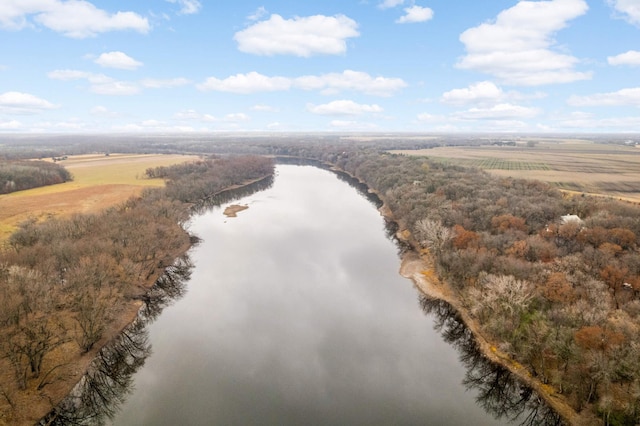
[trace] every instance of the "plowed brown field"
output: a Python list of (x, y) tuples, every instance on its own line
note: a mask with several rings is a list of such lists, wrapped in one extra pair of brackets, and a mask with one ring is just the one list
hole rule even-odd
[(195, 156), (175, 155), (145, 155), (115, 154), (107, 155), (92, 155), (74, 156), (60, 162), (74, 175), (74, 180), (66, 183), (33, 189), (0, 196), (0, 241), (4, 241), (16, 229), (18, 224), (31, 218), (41, 219), (53, 216), (63, 216), (75, 213), (89, 213), (96, 212), (125, 201), (130, 197), (138, 194), (146, 187), (165, 185), (163, 179), (148, 179), (143, 176), (146, 168), (175, 164), (195, 159)]

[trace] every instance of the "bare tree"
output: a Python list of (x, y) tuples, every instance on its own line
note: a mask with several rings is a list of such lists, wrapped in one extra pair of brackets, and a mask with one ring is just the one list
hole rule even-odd
[(42, 316), (30, 318), (10, 333), (5, 342), (5, 357), (8, 358), (14, 370), (15, 377), (20, 389), (25, 389), (28, 376), (35, 378), (40, 376), (44, 358), (55, 349), (68, 341), (63, 327), (55, 321), (49, 317)]
[(109, 299), (100, 295), (98, 291), (89, 287), (82, 293), (78, 299), (77, 311), (74, 318), (80, 330), (76, 334), (75, 339), (82, 351), (85, 353), (92, 349), (95, 343), (101, 339), (107, 324), (107, 309), (109, 305)]
[(446, 243), (450, 241), (453, 236), (452, 231), (440, 222), (425, 218), (416, 223), (416, 227), (420, 244), (430, 250), (436, 258), (439, 258)]

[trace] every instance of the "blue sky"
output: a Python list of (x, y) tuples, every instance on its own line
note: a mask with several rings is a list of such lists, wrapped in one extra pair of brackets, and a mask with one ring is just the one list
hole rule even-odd
[(537, 1), (420, 0), (226, 1), (190, 0), (0, 0), (0, 133), (210, 132), (215, 131), (518, 132), (609, 132), (624, 133), (640, 131), (640, 0), (559, 0)]

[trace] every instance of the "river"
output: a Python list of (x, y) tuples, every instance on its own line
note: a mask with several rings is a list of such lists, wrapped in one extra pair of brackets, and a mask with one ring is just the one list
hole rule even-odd
[(481, 354), (473, 353), (472, 342), (444, 305), (422, 298), (410, 281), (399, 276), (398, 246), (388, 235), (383, 218), (369, 200), (331, 172), (310, 166), (278, 165), (273, 186), (234, 202), (250, 207), (231, 219), (223, 215), (224, 204), (194, 216), (189, 229), (203, 240), (190, 251), (190, 280), (176, 292), (183, 296), (163, 310), (142, 334), (151, 344), (151, 357), (147, 346), (139, 364), (143, 363), (116, 398), (124, 401), (110, 423), (114, 425), (361, 425), (486, 425), (509, 424), (507, 420), (522, 408), (513, 408), (525, 392), (508, 377), (508, 373), (488, 367)]

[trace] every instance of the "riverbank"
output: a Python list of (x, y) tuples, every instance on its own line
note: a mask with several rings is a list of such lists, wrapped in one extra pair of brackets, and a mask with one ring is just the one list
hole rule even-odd
[[(143, 298), (165, 272), (166, 268), (159, 268), (144, 282), (138, 283), (139, 293), (129, 300), (123, 301), (118, 307), (104, 331), (102, 338), (94, 344), (93, 348), (86, 353), (76, 355), (76, 357), (66, 361), (66, 367), (65, 379), (47, 386), (46, 397), (34, 391), (25, 396), (22, 406), (23, 410), (17, 410), (21, 407), (16, 403), (16, 411), (9, 424), (22, 425), (34, 425), (50, 413), (76, 386), (89, 370), (91, 365), (102, 349), (112, 342), (138, 318), (139, 312), (144, 305)], [(188, 252), (192, 245), (188, 243), (168, 253), (165, 258), (168, 265)]]
[(427, 254), (420, 255), (414, 251), (402, 255), (400, 273), (403, 277), (410, 279), (419, 291), (431, 298), (445, 301), (456, 310), (461, 320), (473, 334), (479, 349), (487, 359), (504, 367), (530, 388), (534, 389), (546, 402), (552, 409), (562, 417), (564, 421), (571, 425), (584, 425), (583, 421), (578, 414), (554, 388), (541, 382), (530, 374), (526, 368), (501, 351), (485, 337), (481, 330), (480, 324), (472, 317), (462, 303), (449, 286), (436, 278), (429, 272), (433, 270), (431, 262)]
[[(110, 304), (111, 313), (99, 340), (95, 342), (89, 351), (85, 353), (78, 352), (76, 342), (70, 338), (56, 350), (47, 354), (47, 364), (60, 365), (56, 370), (60, 376), (40, 389), (36, 388), (36, 381), (29, 381), (27, 391), (12, 391), (5, 396), (9, 404), (6, 411), (0, 411), (0, 424), (33, 425), (45, 416), (67, 396), (87, 372), (96, 356), (138, 318), (139, 310), (144, 307), (144, 300), (156, 282), (165, 274), (166, 268), (174, 264), (175, 260), (180, 258), (189, 251), (195, 239), (183, 230), (184, 235), (178, 239), (182, 242), (168, 246), (153, 255), (154, 270), (142, 275), (145, 279), (132, 284), (125, 299)], [(232, 190), (243, 190), (250, 185), (272, 178), (271, 175), (256, 179), (250, 179), (241, 184), (234, 184), (223, 190), (216, 191), (216, 194), (225, 194)], [(74, 326), (72, 316), (64, 316), (67, 329)], [(10, 384), (9, 370), (0, 372), (0, 378), (7, 374), (6, 382)], [(196, 211), (197, 206), (190, 206)], [(158, 241), (157, 249), (162, 242)], [(185, 204), (185, 208), (189, 208), (189, 204)], [(4, 386), (1, 391), (6, 392)]]
[[(559, 414), (567, 424), (584, 426), (591, 424), (589, 420), (583, 418), (573, 409), (562, 395), (557, 393), (555, 389), (532, 376), (526, 368), (501, 351), (482, 333), (480, 324), (470, 314), (452, 288), (445, 282), (439, 280), (434, 270), (430, 256), (426, 250), (421, 250), (408, 229), (403, 228), (386, 202), (383, 195), (369, 187), (369, 192), (373, 193), (384, 203), (378, 210), (385, 219), (397, 224), (399, 228), (395, 237), (409, 248), (401, 258), (400, 274), (404, 277), (411, 280), (419, 291), (428, 297), (446, 302), (456, 310), (461, 320), (472, 333), (480, 351), (487, 359), (506, 368), (522, 382), (537, 392), (555, 412)], [(333, 167), (333, 170), (346, 174), (366, 185), (364, 181), (343, 170)]]

